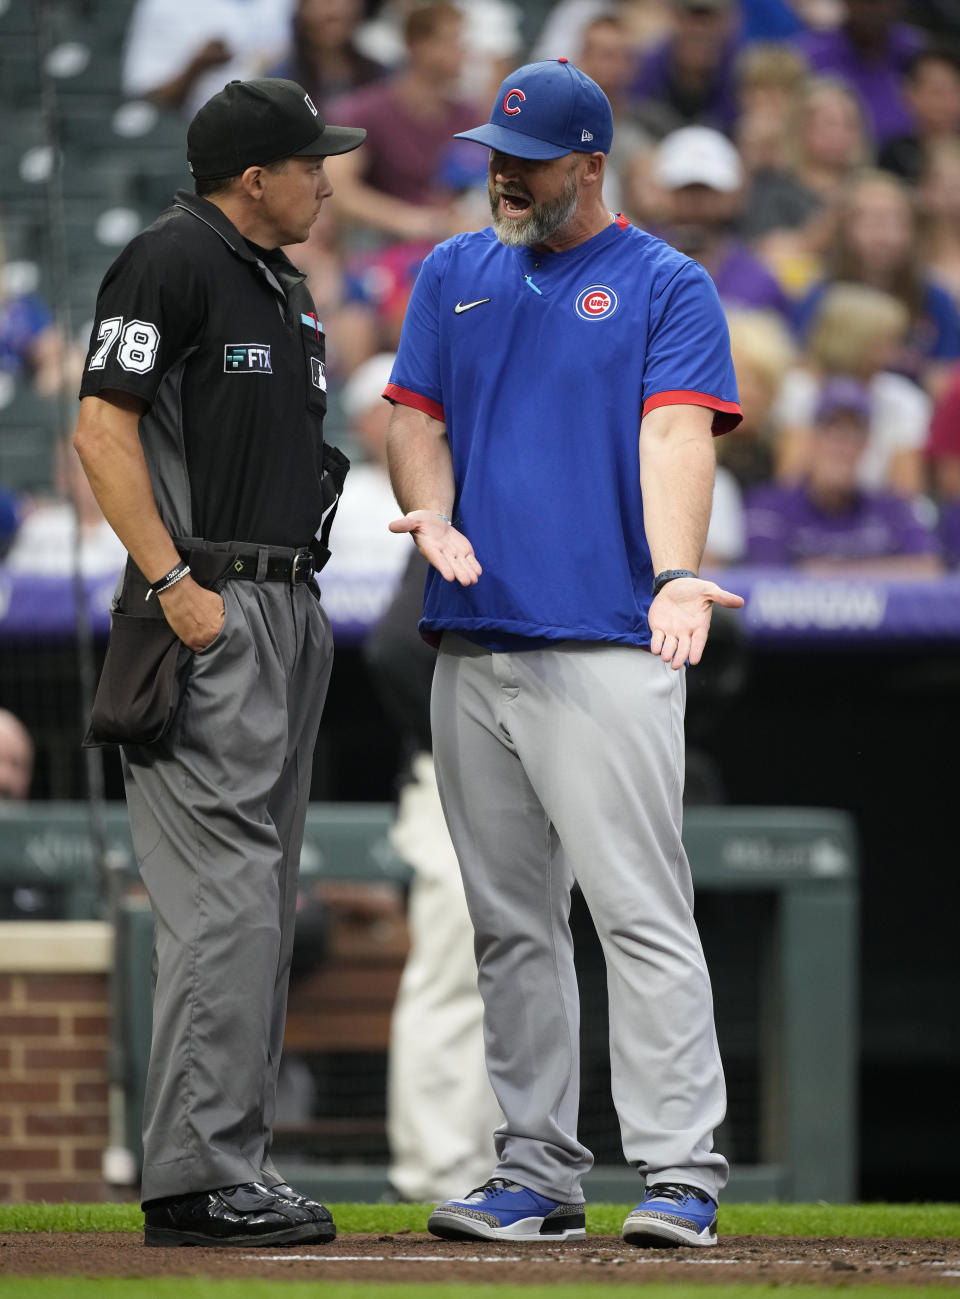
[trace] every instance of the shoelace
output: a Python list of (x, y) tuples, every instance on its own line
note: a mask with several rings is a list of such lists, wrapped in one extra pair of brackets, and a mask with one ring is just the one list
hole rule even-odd
[(675, 1184), (664, 1183), (655, 1184), (649, 1188), (647, 1194), (656, 1199), (669, 1199), (680, 1205), (690, 1195), (706, 1203), (710, 1197), (704, 1192), (698, 1188), (684, 1184)]
[(469, 1197), (478, 1194), (482, 1194), (489, 1199), (494, 1198), (499, 1195), (515, 1186), (509, 1179), (501, 1178), (492, 1178), (481, 1186), (473, 1189), (469, 1193)]

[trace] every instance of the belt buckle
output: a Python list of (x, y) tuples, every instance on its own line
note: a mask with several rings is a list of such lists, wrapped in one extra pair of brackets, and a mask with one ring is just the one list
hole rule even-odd
[(315, 571), (313, 557), (311, 551), (299, 551), (292, 557), (289, 580), (291, 585), (310, 580), (313, 576)]

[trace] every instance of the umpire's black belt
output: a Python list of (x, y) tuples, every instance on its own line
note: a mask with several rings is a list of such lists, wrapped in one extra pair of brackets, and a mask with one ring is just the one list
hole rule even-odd
[(235, 578), (263, 582), (282, 582), (292, 585), (310, 582), (323, 566), (325, 555), (315, 555), (313, 545), (297, 548), (272, 545), (259, 545), (248, 540), (213, 542), (198, 538), (174, 536), (173, 540), (181, 556), (190, 566), (195, 578), (202, 585), (218, 590), (218, 583)]
[(256, 552), (234, 554), (224, 574), (227, 579), (240, 578), (258, 581), (281, 581), (293, 585), (311, 580), (316, 572), (314, 558), (310, 550), (301, 550), (292, 555), (270, 555), (266, 548)]

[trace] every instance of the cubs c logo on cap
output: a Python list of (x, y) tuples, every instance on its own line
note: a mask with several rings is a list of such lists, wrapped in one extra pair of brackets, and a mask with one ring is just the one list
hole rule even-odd
[(513, 106), (510, 101), (515, 98), (521, 102), (525, 101), (526, 97), (523, 91), (519, 89), (511, 89), (504, 97), (502, 108), (504, 113), (511, 116), (520, 113), (521, 110), (518, 104)]
[(581, 291), (576, 300), (575, 306), (577, 314), (584, 320), (596, 320), (608, 317), (616, 311), (618, 304), (618, 297), (612, 289), (603, 285), (594, 285)]

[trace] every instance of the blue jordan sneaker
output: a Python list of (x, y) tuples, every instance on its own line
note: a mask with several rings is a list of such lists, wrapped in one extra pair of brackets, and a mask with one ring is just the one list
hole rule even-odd
[(557, 1241), (585, 1237), (585, 1207), (583, 1203), (563, 1203), (541, 1195), (507, 1179), (494, 1177), (461, 1200), (449, 1200), (437, 1206), (428, 1220), (428, 1230), (437, 1237), (453, 1240), (470, 1240)]
[(681, 1245), (702, 1246), (716, 1246), (717, 1204), (704, 1190), (687, 1184), (657, 1183), (648, 1188), (640, 1204), (627, 1216), (622, 1229), (623, 1239), (628, 1243), (641, 1247), (663, 1248)]

